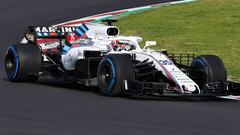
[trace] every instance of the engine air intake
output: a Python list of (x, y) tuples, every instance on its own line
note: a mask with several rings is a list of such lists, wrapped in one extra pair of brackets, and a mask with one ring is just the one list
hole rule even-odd
[(112, 27), (111, 27), (107, 29), (107, 35), (110, 36), (116, 36), (120, 33), (119, 32), (118, 28)]

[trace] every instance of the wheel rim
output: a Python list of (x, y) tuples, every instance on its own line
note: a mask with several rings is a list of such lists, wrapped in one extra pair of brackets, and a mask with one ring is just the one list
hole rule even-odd
[(112, 72), (111, 68), (112, 69), (110, 64), (106, 63), (102, 66), (102, 69), (100, 73), (100, 79), (101, 83), (103, 86), (104, 87), (108, 87), (110, 84), (113, 78)]

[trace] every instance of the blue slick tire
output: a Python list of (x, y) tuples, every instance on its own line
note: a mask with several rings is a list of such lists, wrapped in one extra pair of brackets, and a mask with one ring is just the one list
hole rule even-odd
[(135, 78), (134, 66), (133, 65), (132, 58), (130, 55), (124, 54), (112, 54), (103, 57), (99, 65), (97, 73), (97, 79), (99, 88), (102, 94), (108, 96), (119, 96), (123, 94), (124, 86), (124, 80), (133, 81)]
[(38, 79), (38, 75), (41, 69), (41, 63), (42, 63), (40, 50), (38, 46), (30, 44), (13, 44), (15, 45), (11, 45), (7, 51), (5, 57), (5, 69), (7, 76), (8, 77), (10, 81), (17, 82), (33, 82), (37, 80)]
[(191, 66), (197, 69), (202, 71), (204, 73), (200, 75), (200, 79), (196, 80), (195, 80), (198, 84), (201, 88), (202, 87), (207, 83), (218, 81), (227, 81), (227, 72), (224, 64), (220, 57), (213, 55), (201, 55), (197, 57), (192, 61)]

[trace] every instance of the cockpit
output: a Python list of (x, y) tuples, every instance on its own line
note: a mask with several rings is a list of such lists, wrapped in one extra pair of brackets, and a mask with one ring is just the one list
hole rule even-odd
[(121, 50), (129, 51), (137, 49), (136, 48), (135, 44), (128, 40), (122, 40), (116, 39), (118, 40), (113, 40), (111, 43), (111, 45), (114, 51), (123, 51)]

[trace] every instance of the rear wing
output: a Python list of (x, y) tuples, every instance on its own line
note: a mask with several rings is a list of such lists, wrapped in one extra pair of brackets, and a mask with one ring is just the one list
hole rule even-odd
[[(33, 35), (35, 39), (42, 38), (65, 38), (66, 35), (70, 33), (74, 32), (77, 27), (69, 26), (62, 26), (58, 27), (48, 26), (29, 26), (27, 31), (25, 32), (25, 36), (28, 36)], [(29, 38), (26, 37), (27, 41)], [(29, 34), (31, 35), (26, 35)]]
[(35, 43), (40, 38), (56, 39), (60, 39), (65, 38), (68, 43), (72, 43), (76, 42), (79, 38), (85, 35), (86, 37), (86, 33), (89, 29), (87, 25), (84, 23), (77, 27), (69, 26), (54, 27), (52, 26), (47, 27), (31, 26), (30, 26), (28, 30), (25, 34), (25, 37), (28, 42)]
[(57, 27), (49, 26), (29, 26), (26, 30), (24, 34), (26, 39), (28, 43), (33, 44), (40, 45), (42, 50), (42, 52), (46, 52), (49, 50), (54, 51), (58, 51), (58, 50), (63, 48), (62, 43), (62, 39), (65, 39), (66, 37), (69, 33), (73, 33), (76, 29), (78, 27), (64, 26)]

